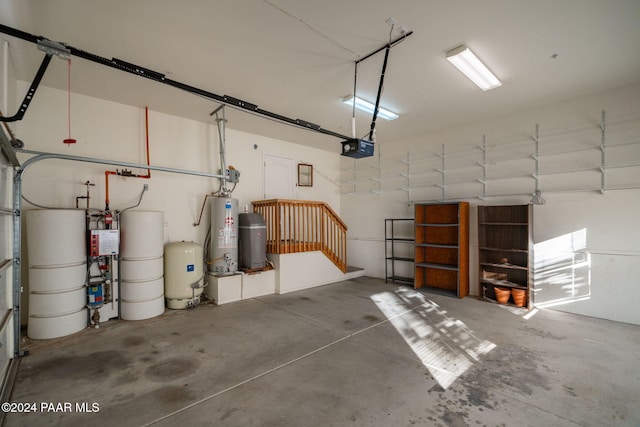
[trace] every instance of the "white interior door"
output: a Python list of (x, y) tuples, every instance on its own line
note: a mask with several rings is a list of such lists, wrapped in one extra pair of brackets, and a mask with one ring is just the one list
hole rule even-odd
[(284, 199), (294, 199), (294, 181), (294, 162), (293, 158), (269, 154), (263, 154), (264, 163), (263, 189), (263, 199), (273, 199), (277, 198)]

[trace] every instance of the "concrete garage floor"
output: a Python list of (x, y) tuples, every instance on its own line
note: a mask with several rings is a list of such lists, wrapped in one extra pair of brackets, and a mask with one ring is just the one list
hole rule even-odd
[[(25, 343), (31, 354), (21, 359), (10, 401), (37, 403), (37, 413), (6, 414), (4, 426), (146, 426), (411, 426), (640, 426), (640, 327), (551, 311), (532, 312), (483, 302), (471, 297), (460, 300), (387, 284), (378, 279), (361, 278), (284, 295), (273, 295), (221, 306), (208, 305), (189, 311), (168, 311), (159, 318), (136, 322), (108, 321), (98, 330), (86, 330), (62, 339)], [(59, 412), (68, 402), (71, 412)], [(98, 412), (78, 412), (83, 406)]]

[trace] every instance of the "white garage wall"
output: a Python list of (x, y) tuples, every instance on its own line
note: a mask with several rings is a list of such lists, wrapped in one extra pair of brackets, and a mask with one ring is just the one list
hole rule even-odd
[[(78, 143), (66, 147), (62, 142), (67, 136), (66, 92), (41, 86), (25, 117), (17, 126), (17, 134), (25, 143), (26, 149), (145, 164), (144, 109), (132, 107), (75, 94), (72, 95), (72, 136)], [(239, 199), (240, 206), (262, 197), (262, 154), (267, 153), (285, 155), (297, 162), (312, 163), (316, 171), (313, 187), (296, 187), (295, 198), (326, 201), (338, 212), (340, 211), (339, 174), (339, 156), (331, 152), (233, 130), (233, 122), (228, 122), (226, 132), (227, 165), (232, 165), (241, 172), (240, 181), (233, 195)], [(150, 156), (152, 165), (216, 173), (219, 169), (219, 143), (217, 126), (213, 123), (203, 123), (166, 115), (150, 109), (149, 114)], [(166, 209), (169, 215), (190, 226), (197, 217), (204, 195), (218, 189), (219, 180), (152, 171), (152, 180), (118, 177), (110, 177), (111, 209), (119, 209), (136, 201), (143, 184), (148, 182), (150, 189), (141, 208), (152, 209)], [(92, 206), (102, 208), (104, 204), (104, 171), (115, 167), (51, 160), (34, 165), (25, 175), (24, 194), (36, 203), (68, 207), (75, 205), (75, 196), (85, 193), (83, 183), (88, 179), (97, 184), (92, 190)], [(195, 239), (198, 234), (183, 229), (173, 231), (177, 237)], [(188, 210), (191, 220), (185, 220), (175, 211)], [(20, 93), (24, 93), (28, 85), (21, 82)], [(132, 172), (145, 175), (146, 170), (140, 169)], [(22, 161), (28, 157), (21, 154)], [(43, 178), (53, 178), (50, 182)]]
[(640, 201), (640, 190), (611, 192), (598, 196), (579, 194), (568, 194), (561, 198), (556, 196), (549, 197), (548, 203), (534, 208), (535, 233), (534, 240), (536, 298), (537, 305), (574, 313), (631, 323), (640, 323), (638, 308), (640, 301), (640, 227), (638, 220)]
[[(71, 102), (72, 112), (71, 136), (78, 141), (75, 145), (65, 146), (62, 141), (68, 137), (67, 124), (67, 92), (46, 87), (40, 87), (23, 121), (17, 124), (17, 136), (24, 141), (26, 149), (145, 164), (145, 108), (138, 108), (73, 94)], [(294, 159), (295, 163), (312, 163), (315, 171), (313, 187), (296, 187), (294, 194), (296, 199), (325, 201), (340, 214), (339, 167), (339, 154), (233, 130), (233, 123), (228, 121), (226, 131), (227, 164), (232, 165), (241, 172), (240, 181), (232, 195), (239, 200), (240, 209), (254, 200), (262, 200), (263, 153), (285, 155)], [(165, 242), (186, 240), (203, 244), (207, 230), (209, 209), (205, 210), (201, 226), (195, 227), (205, 195), (219, 189), (219, 179), (152, 171), (150, 180), (112, 175), (109, 180), (111, 210), (120, 209), (136, 204), (144, 184), (150, 185), (139, 209), (165, 211)], [(151, 108), (149, 116), (150, 156), (152, 165), (214, 173), (219, 171), (219, 140), (217, 125), (213, 123), (202, 123), (155, 112)], [(23, 194), (35, 204), (53, 207), (74, 208), (77, 196), (85, 195), (87, 179), (96, 185), (91, 188), (91, 207), (104, 209), (105, 189), (104, 170), (115, 170), (115, 167), (75, 162), (55, 159), (39, 162), (30, 167), (24, 175)], [(20, 82), (18, 90), (19, 97), (25, 93), (29, 83)], [(28, 290), (28, 273), (25, 262), (23, 266), (24, 286)], [(146, 169), (132, 171), (136, 174), (146, 174)], [(23, 210), (33, 208), (29, 203), (23, 203)], [(21, 162), (31, 156), (20, 154)], [(80, 206), (84, 207), (86, 202), (80, 199)]]
[[(542, 148), (551, 153), (556, 145), (566, 150), (574, 145), (596, 146), (601, 142), (599, 126), (602, 110), (606, 111), (608, 127), (607, 145), (639, 140), (640, 85), (580, 99), (422, 135), (404, 141), (378, 142), (376, 158), (353, 161), (333, 153), (235, 131), (229, 122), (227, 132), (228, 163), (241, 171), (241, 182), (234, 194), (241, 206), (262, 196), (262, 153), (287, 155), (297, 162), (313, 163), (315, 168), (314, 188), (296, 188), (296, 198), (327, 201), (348, 223), (349, 264), (365, 268), (367, 275), (384, 277), (384, 218), (411, 217), (413, 213), (412, 201), (431, 201), (441, 198), (441, 173), (433, 170), (441, 166), (442, 144), (446, 152), (445, 198), (471, 201), (471, 234), (472, 292), (477, 294), (475, 209), (478, 204), (526, 204), (535, 186), (531, 136), (539, 124)], [(76, 146), (66, 147), (61, 143), (66, 136), (66, 92), (41, 87), (23, 123), (18, 124), (19, 137), (32, 149), (144, 163), (144, 110), (76, 95), (72, 97), (73, 113), (72, 136), (78, 140)], [(561, 193), (559, 189), (600, 186), (599, 151), (589, 148), (573, 154), (555, 154), (540, 162), (541, 171), (549, 173), (540, 177), (539, 184), (548, 201), (547, 205), (534, 207), (535, 243), (541, 243), (549, 236), (561, 236), (573, 211), (589, 206), (595, 218), (626, 209), (638, 211), (640, 200), (639, 190), (607, 190), (604, 197), (598, 191)], [(616, 221), (606, 230), (599, 226), (588, 232), (586, 251), (591, 253), (589, 298), (565, 302), (553, 308), (640, 324), (640, 315), (633, 312), (638, 303), (638, 279), (632, 267), (640, 255), (638, 247), (619, 249), (620, 237), (613, 237), (604, 245), (594, 245), (607, 235), (631, 237), (630, 241), (640, 241), (628, 233), (639, 232), (627, 223)], [(153, 172), (151, 180), (111, 177), (111, 207), (117, 209), (135, 203), (145, 181), (151, 186), (140, 208), (165, 210), (165, 241), (191, 240), (203, 243), (205, 230), (192, 227), (198, 215), (204, 195), (217, 189), (218, 180)], [(150, 111), (151, 164), (214, 172), (218, 167), (217, 126), (164, 115)], [(37, 203), (56, 206), (74, 206), (76, 196), (84, 194), (84, 182), (88, 179), (94, 182), (92, 206), (103, 207), (105, 167), (54, 160), (35, 165), (25, 178), (24, 194)], [(603, 272), (615, 265), (615, 282), (631, 293), (613, 310), (605, 310), (603, 277), (613, 277)], [(607, 188), (640, 184), (640, 169), (631, 167), (607, 170)], [(610, 151), (609, 164), (638, 161), (640, 154), (636, 145)], [(483, 134), (488, 151), (498, 161), (488, 162), (488, 187), (478, 182), (485, 170), (478, 164), (482, 159)], [(555, 168), (582, 170), (571, 174), (551, 174)], [(476, 198), (484, 193), (501, 197)], [(408, 158), (410, 179), (401, 174), (406, 172)], [(24, 93), (28, 85), (22, 84), (18, 93)]]
[[(640, 277), (637, 270), (640, 263), (640, 229), (637, 218), (640, 204), (640, 86), (632, 86), (548, 106), (442, 130), (400, 141), (386, 142), (380, 133), (375, 157), (367, 159), (342, 159), (342, 203), (343, 217), (349, 225), (348, 244), (350, 264), (364, 267), (368, 275), (384, 278), (384, 218), (413, 218), (413, 201), (437, 202), (443, 198), (442, 180), (444, 175), (444, 200), (468, 200), (471, 204), (470, 254), (471, 294), (478, 295), (477, 250), (477, 204), (527, 204), (535, 187), (535, 142), (532, 137), (539, 126), (539, 186), (548, 203), (534, 207), (534, 243), (538, 244), (586, 228), (586, 246), (571, 252), (574, 285), (567, 285), (566, 270), (558, 272), (555, 292), (548, 292), (554, 281), (537, 276), (534, 284), (538, 304), (586, 315), (640, 324)], [(601, 124), (603, 109), (605, 113), (606, 165), (604, 195), (600, 193), (602, 152), (599, 147), (602, 139)], [(575, 288), (576, 274), (588, 276), (591, 291), (587, 297)], [(590, 256), (589, 268), (581, 271), (580, 256)], [(612, 293), (620, 296), (614, 304), (611, 300)], [(445, 149), (444, 168), (442, 162), (443, 144)], [(487, 157), (483, 159), (483, 142)]]

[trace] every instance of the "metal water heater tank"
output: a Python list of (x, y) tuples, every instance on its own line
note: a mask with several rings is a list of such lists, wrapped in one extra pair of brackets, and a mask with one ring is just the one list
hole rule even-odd
[(211, 238), (208, 257), (208, 270), (217, 275), (226, 275), (233, 274), (237, 271), (238, 265), (238, 200), (230, 198), (217, 197), (211, 199)]
[(266, 264), (266, 225), (262, 215), (255, 213), (243, 213), (239, 215), (239, 239), (240, 267), (247, 269), (257, 269), (264, 268)]
[(195, 242), (175, 242), (166, 244), (164, 248), (164, 269), (165, 295), (167, 307), (171, 309), (183, 309), (197, 306), (200, 300), (200, 296), (203, 291), (204, 278), (203, 265), (203, 247)]

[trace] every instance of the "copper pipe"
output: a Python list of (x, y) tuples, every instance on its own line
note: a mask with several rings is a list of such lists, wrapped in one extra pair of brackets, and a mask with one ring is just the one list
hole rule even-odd
[[(145, 107), (145, 128), (146, 150), (147, 166), (150, 166), (150, 158), (149, 135), (148, 108), (149, 107)], [(109, 211), (109, 175), (120, 175), (119, 171), (105, 171), (105, 210)], [(151, 175), (151, 169), (148, 167), (146, 175), (134, 175), (136, 174), (126, 175), (128, 176), (146, 179), (150, 179)]]
[(117, 171), (105, 171), (105, 210), (109, 212), (109, 175), (117, 175)]
[[(148, 111), (148, 107), (145, 107), (145, 130), (146, 148), (146, 152), (147, 164), (149, 167), (150, 163), (150, 159), (149, 136), (149, 128)], [(143, 178), (148, 179), (151, 177), (151, 170), (147, 168), (147, 175), (138, 175), (139, 178)]]

